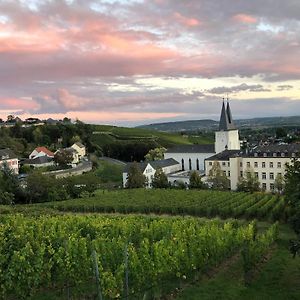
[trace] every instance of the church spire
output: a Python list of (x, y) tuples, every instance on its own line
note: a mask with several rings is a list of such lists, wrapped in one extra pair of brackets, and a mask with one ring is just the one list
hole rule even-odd
[(220, 121), (219, 126), (219, 130), (222, 131), (234, 130), (236, 129), (234, 124), (233, 121), (230, 107), (229, 102), (227, 97), (227, 105), (225, 110), (225, 106), (224, 97), (222, 107)]

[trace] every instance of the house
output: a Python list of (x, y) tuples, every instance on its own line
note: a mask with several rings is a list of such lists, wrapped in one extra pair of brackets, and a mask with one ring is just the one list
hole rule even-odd
[(38, 147), (33, 150), (29, 156), (29, 159), (33, 159), (39, 157), (45, 156), (53, 159), (54, 157), (54, 153), (45, 147), (43, 145), (42, 147)]
[(71, 153), (73, 157), (72, 163), (71, 161), (72, 166), (74, 166), (79, 163), (80, 159), (79, 161), (79, 156), (77, 151), (73, 148), (71, 147), (67, 147), (69, 148), (64, 148), (64, 150)]
[(78, 158), (79, 160), (83, 158), (86, 154), (86, 150), (85, 146), (81, 143), (79, 142), (77, 142), (75, 143), (70, 147), (77, 151), (78, 155)]
[(16, 174), (20, 173), (19, 172), (19, 162), (18, 158), (14, 152), (12, 150), (8, 149), (0, 149), (0, 167), (4, 165), (5, 164)]
[(22, 162), (23, 165), (28, 165), (34, 168), (45, 167), (52, 166), (54, 165), (54, 161), (53, 158), (46, 156), (36, 156), (36, 157), (31, 159), (27, 159)]
[[(138, 166), (142, 172), (146, 177), (147, 182), (147, 186), (149, 189), (152, 185), (152, 181), (154, 176), (157, 169), (162, 169), (162, 170), (166, 175), (170, 174), (175, 173), (181, 170), (181, 164), (173, 158), (168, 159), (152, 161), (147, 161), (139, 163), (137, 163)], [(126, 187), (128, 172), (130, 168), (133, 163), (128, 163), (125, 167), (123, 173), (123, 187)]]

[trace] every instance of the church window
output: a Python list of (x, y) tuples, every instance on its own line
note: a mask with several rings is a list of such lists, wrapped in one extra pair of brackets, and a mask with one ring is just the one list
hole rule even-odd
[(192, 170), (192, 165), (190, 157), (189, 160), (189, 170)]
[(186, 170), (184, 168), (184, 159), (182, 159), (181, 162), (182, 167), (182, 171)]
[(199, 159), (197, 158), (196, 162), (196, 166), (197, 170), (201, 169), (199, 167)]

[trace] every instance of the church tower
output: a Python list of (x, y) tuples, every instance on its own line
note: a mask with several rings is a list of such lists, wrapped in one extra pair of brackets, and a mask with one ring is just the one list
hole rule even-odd
[(234, 124), (228, 99), (227, 100), (227, 104), (225, 108), (224, 98), (223, 101), (220, 119), (219, 127), (219, 131), (215, 132), (215, 153), (219, 153), (225, 150), (239, 150), (240, 148), (239, 134)]

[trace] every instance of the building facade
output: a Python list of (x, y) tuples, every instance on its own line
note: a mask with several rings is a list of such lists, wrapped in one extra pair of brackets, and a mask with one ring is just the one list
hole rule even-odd
[(0, 168), (4, 166), (4, 165), (8, 166), (8, 168), (12, 170), (14, 174), (18, 174), (19, 172), (19, 162), (18, 158), (14, 152), (12, 150), (8, 149), (0, 149)]

